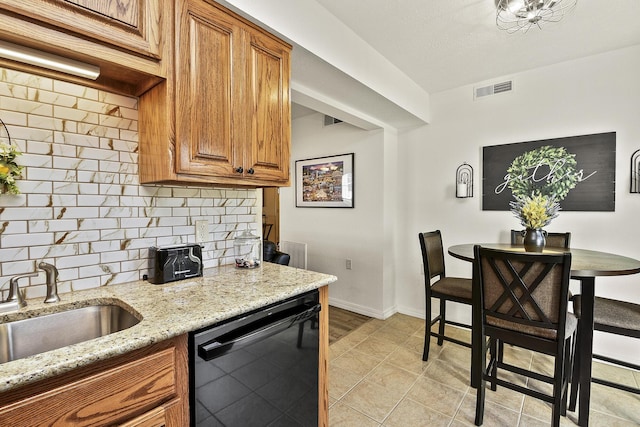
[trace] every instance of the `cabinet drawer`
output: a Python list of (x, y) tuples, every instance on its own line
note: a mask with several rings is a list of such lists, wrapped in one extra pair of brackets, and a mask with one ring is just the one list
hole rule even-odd
[(73, 382), (55, 387), (0, 408), (0, 425), (13, 426), (33, 426), (36, 421), (39, 425), (62, 426), (82, 426), (111, 424), (148, 411), (176, 395), (176, 357), (174, 348), (169, 348)]

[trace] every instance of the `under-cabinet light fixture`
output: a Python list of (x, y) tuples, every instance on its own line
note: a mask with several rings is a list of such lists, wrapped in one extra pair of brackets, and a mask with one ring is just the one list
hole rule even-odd
[(473, 197), (473, 169), (470, 165), (465, 162), (457, 168), (456, 173), (456, 198), (466, 198)]
[(100, 73), (100, 67), (41, 51), (1, 40), (0, 41), (0, 57), (18, 62), (29, 64), (93, 80), (96, 80)]

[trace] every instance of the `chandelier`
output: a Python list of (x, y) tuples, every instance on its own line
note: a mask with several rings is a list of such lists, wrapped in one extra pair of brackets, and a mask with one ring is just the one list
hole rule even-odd
[(564, 14), (570, 12), (575, 6), (578, 0), (495, 0), (497, 10), (496, 19), (496, 23), (499, 29), (505, 30), (509, 33), (513, 33), (518, 31), (527, 32), (532, 26), (536, 26), (540, 28), (548, 22), (558, 22), (563, 18)]

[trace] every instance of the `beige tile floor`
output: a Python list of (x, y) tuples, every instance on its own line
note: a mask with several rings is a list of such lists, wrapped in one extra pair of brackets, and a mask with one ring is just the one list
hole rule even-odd
[[(397, 314), (384, 321), (373, 319), (331, 345), (330, 350), (329, 393), (330, 398), (329, 427), (349, 426), (358, 427), (470, 426), (474, 424), (475, 404), (475, 390), (468, 385), (469, 379), (470, 352), (468, 348), (445, 342), (440, 348), (432, 337), (429, 362), (421, 361), (424, 329), (423, 319)], [(504, 388), (494, 392), (488, 390), (485, 407), (484, 426), (510, 426), (533, 427), (550, 425), (551, 409), (546, 403)], [(590, 422), (592, 427), (633, 426), (640, 425), (640, 396), (593, 384), (592, 388)], [(612, 378), (634, 385), (640, 384), (640, 373), (595, 362), (593, 370), (598, 376)], [(507, 348), (504, 357), (525, 365), (551, 368), (550, 360), (523, 349)], [(577, 412), (570, 412), (560, 421), (563, 426), (577, 426)], [(468, 332), (455, 328), (450, 333), (454, 332), (469, 340)]]

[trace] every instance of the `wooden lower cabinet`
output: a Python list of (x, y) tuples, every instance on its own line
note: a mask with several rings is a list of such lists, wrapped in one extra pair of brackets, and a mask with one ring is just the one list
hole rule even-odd
[(189, 425), (188, 396), (188, 365), (187, 336), (183, 335), (133, 352), (84, 367), (59, 376), (23, 387), (0, 395), (0, 425), (17, 427), (38, 425), (57, 426), (89, 426), (118, 425), (144, 427), (181, 427)]

